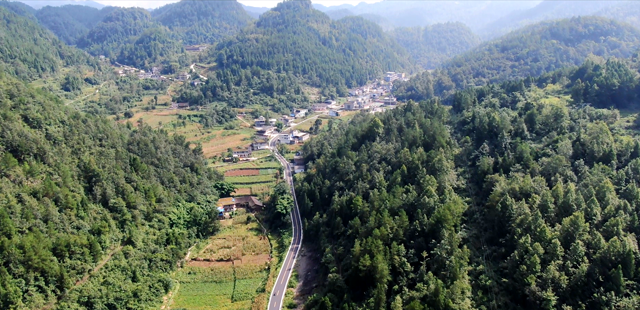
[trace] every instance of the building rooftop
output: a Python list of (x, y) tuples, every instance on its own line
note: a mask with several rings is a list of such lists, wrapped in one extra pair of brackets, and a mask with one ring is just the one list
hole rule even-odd
[(228, 197), (226, 198), (220, 198), (217, 203), (217, 206), (220, 207), (225, 206), (223, 205), (228, 205), (235, 204), (235, 198), (233, 197)]

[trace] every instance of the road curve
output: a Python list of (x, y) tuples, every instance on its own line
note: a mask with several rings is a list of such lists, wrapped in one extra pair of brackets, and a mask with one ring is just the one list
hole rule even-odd
[(276, 146), (276, 136), (268, 142), (274, 155), (284, 167), (284, 179), (289, 184), (293, 198), (294, 205), (291, 211), (291, 215), (293, 234), (292, 241), (288, 250), (281, 269), (275, 283), (269, 299), (268, 310), (281, 310), (284, 297), (290, 278), (295, 266), (295, 262), (301, 246), (303, 237), (302, 223), (298, 207), (297, 199), (295, 193), (291, 168), (284, 157), (278, 153)]

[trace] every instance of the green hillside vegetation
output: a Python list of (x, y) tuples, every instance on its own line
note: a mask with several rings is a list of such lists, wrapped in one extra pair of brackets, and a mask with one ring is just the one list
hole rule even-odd
[[(45, 92), (25, 87), (23, 83), (3, 75), (0, 79), (0, 215), (0, 309), (39, 309), (47, 305), (55, 305), (50, 309), (146, 309), (160, 304), (162, 298), (174, 285), (168, 274), (196, 239), (212, 234), (217, 229), (216, 194), (212, 185), (223, 177), (207, 167), (199, 148), (191, 149), (183, 137), (153, 130), (147, 125), (121, 125), (105, 118), (91, 116), (65, 107), (59, 99)], [(75, 284), (101, 261), (107, 263), (91, 276), (86, 283)]]
[(108, 9), (99, 10), (88, 6), (78, 5), (65, 5), (67, 6), (57, 7), (47, 6), (39, 10), (35, 13), (39, 23), (46, 28), (50, 30), (61, 40), (70, 45), (75, 45), (78, 39), (84, 36), (102, 19), (103, 15)]
[(374, 23), (359, 17), (347, 17), (334, 22), (323, 13), (313, 9), (310, 1), (288, 1), (279, 4), (276, 8), (263, 14), (254, 26), (243, 31), (235, 37), (225, 40), (210, 52), (211, 60), (216, 62), (219, 69), (231, 69), (237, 67), (244, 69), (256, 67), (281, 73), (290, 73), (304, 78), (308, 84), (334, 92), (339, 88), (352, 87), (363, 84), (378, 77), (385, 71), (399, 71), (409, 66), (407, 54)]
[(591, 54), (606, 57), (627, 58), (640, 47), (640, 30), (612, 20), (600, 17), (579, 17), (564, 20), (545, 22), (528, 27), (482, 45), (454, 58), (445, 64), (442, 69), (432, 73), (426, 72), (407, 82), (394, 85), (397, 98), (419, 100), (445, 95), (455, 89), (462, 89), (472, 86), (480, 86), (503, 81), (539, 75), (566, 67), (579, 65)]
[(36, 20), (35, 15), (37, 11), (30, 6), (26, 4), (19, 2), (14, 1), (0, 0), (0, 7), (3, 7), (9, 11), (21, 16), (26, 17), (32, 20)]
[[(382, 114), (359, 114), (350, 123), (337, 126), (305, 144), (303, 151), (311, 165), (296, 187), (302, 213), (307, 222), (305, 234), (316, 237), (306, 245), (320, 255), (321, 280), (317, 291), (305, 306), (310, 309), (637, 309), (640, 296), (640, 256), (636, 239), (640, 229), (638, 218), (640, 210), (640, 142), (628, 119), (621, 120), (619, 111), (575, 104), (570, 98), (573, 89), (566, 83), (574, 76), (599, 76), (597, 66), (588, 63), (577, 71), (557, 72), (540, 78), (470, 89), (454, 94), (451, 109), (435, 100), (413, 103)], [(605, 71), (626, 72), (614, 61), (609, 61)], [(620, 95), (636, 96), (639, 89), (617, 89)], [(615, 72), (603, 79), (615, 79)]]
[(94, 62), (85, 53), (67, 46), (48, 31), (40, 26), (36, 22), (8, 11), (0, 6), (0, 63), (1, 71), (15, 75), (25, 80), (32, 80), (43, 77), (57, 74), (63, 66), (69, 65), (90, 64)]
[(139, 68), (150, 69), (152, 65), (162, 62), (169, 63), (174, 62), (178, 62), (179, 55), (184, 53), (184, 49), (180, 43), (171, 38), (171, 34), (162, 27), (146, 29), (134, 42), (125, 45), (121, 48), (116, 62), (133, 66)]
[(640, 3), (633, 1), (623, 2), (621, 4), (614, 6), (610, 6), (599, 11), (593, 14), (596, 15), (601, 16), (609, 18), (628, 23), (636, 27), (636, 28), (640, 28)]
[(544, 0), (531, 8), (523, 10), (518, 10), (492, 21), (477, 31), (485, 38), (495, 38), (501, 36), (525, 26), (548, 20), (554, 20), (579, 16), (599, 15), (598, 11), (619, 5), (627, 1), (586, 1), (582, 0), (572, 1), (554, 1)]
[(462, 22), (452, 23), (436, 24), (422, 28), (418, 27), (410, 28), (397, 28), (393, 30), (391, 34), (401, 46), (405, 48), (411, 56), (416, 64), (424, 69), (435, 69), (450, 59), (475, 47), (480, 44), (480, 39), (466, 26)]
[(93, 28), (86, 35), (77, 41), (77, 46), (88, 51), (93, 56), (104, 55), (110, 58), (115, 58), (118, 54), (121, 47), (132, 39), (141, 35), (148, 29), (156, 26), (151, 19), (150, 13), (143, 9), (137, 8), (117, 8), (108, 14)]
[(167, 5), (151, 12), (156, 21), (167, 27), (185, 44), (191, 45), (196, 44), (213, 44), (225, 37), (233, 35), (250, 23), (252, 19), (243, 8), (241, 4), (236, 1), (198, 1), (184, 0), (177, 3)]
[(189, 84), (182, 86), (174, 100), (178, 102), (188, 102), (194, 105), (206, 105), (216, 102), (223, 102), (232, 107), (241, 108), (256, 105), (267, 107), (276, 112), (288, 114), (292, 107), (308, 104), (309, 99), (304, 92), (299, 80), (292, 73), (275, 73), (271, 71), (266, 71), (256, 67), (246, 70), (219, 70), (209, 75), (208, 80), (202, 85), (196, 87)]

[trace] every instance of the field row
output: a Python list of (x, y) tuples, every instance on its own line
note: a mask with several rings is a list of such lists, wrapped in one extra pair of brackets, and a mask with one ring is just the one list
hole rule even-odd
[(245, 176), (241, 176), (225, 177), (225, 181), (235, 184), (249, 184), (266, 183), (275, 182), (275, 177), (272, 173), (271, 175), (261, 175)]

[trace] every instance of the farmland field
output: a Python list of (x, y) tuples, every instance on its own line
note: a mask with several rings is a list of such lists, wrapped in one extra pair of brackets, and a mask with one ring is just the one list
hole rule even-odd
[(179, 283), (179, 288), (169, 309), (188, 309), (207, 310), (211, 309), (236, 310), (249, 310), (264, 303), (265, 296), (265, 285), (270, 274), (271, 262), (271, 244), (252, 214), (245, 214), (244, 210), (240, 209), (234, 218), (223, 221), (221, 231), (216, 235), (210, 238), (208, 244), (193, 255), (194, 259), (187, 262), (185, 267), (177, 272), (175, 278)]
[(235, 176), (225, 177), (225, 181), (235, 184), (248, 184), (265, 183), (269, 183), (275, 181), (275, 177), (273, 174), (269, 175), (267, 174), (263, 174), (265, 175), (242, 176)]

